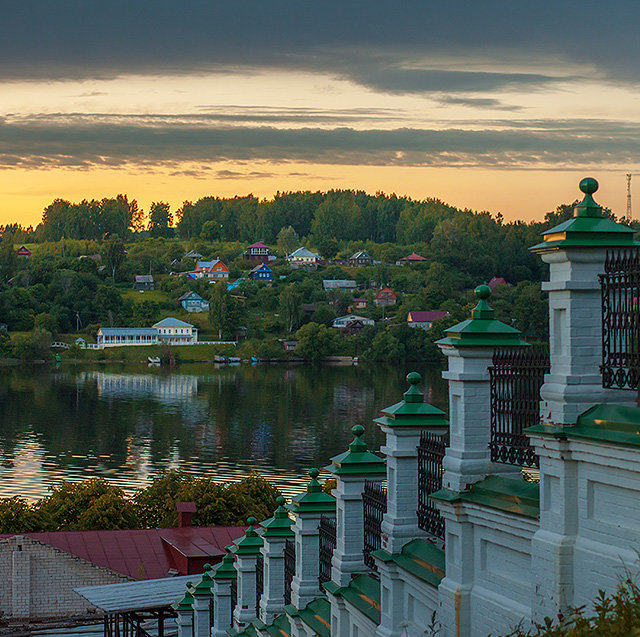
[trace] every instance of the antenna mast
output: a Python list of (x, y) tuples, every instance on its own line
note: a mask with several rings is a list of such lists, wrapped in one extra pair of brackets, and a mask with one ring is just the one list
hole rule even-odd
[(626, 216), (630, 219), (632, 216), (631, 190), (631, 180), (632, 176), (631, 172), (626, 174), (627, 187), (626, 210)]

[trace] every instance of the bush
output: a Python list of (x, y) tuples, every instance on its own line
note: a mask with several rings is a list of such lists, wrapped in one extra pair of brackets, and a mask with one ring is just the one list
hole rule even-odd
[(41, 516), (25, 499), (15, 496), (10, 498), (0, 499), (0, 533), (19, 533), (32, 532), (42, 530), (41, 525)]

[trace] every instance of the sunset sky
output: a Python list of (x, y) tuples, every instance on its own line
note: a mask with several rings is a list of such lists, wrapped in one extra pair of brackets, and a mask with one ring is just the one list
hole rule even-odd
[[(637, 189), (640, 194), (640, 1), (601, 2), (488, 0), (320, 1), (109, 0), (22, 0), (4, 4), (0, 25), (0, 222), (38, 223), (44, 207), (56, 197), (77, 200), (125, 193), (147, 209), (152, 200), (168, 200), (173, 208), (206, 195), (253, 194), (270, 198), (278, 190), (353, 188), (442, 199), (453, 205), (502, 212), (507, 219), (535, 219), (560, 203), (576, 199), (578, 179), (589, 174), (600, 180), (599, 202), (625, 213), (625, 172), (638, 172)], [(634, 214), (640, 217), (640, 196)]]

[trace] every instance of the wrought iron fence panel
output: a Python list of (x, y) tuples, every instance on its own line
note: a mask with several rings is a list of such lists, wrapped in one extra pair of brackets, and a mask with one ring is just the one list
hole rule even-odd
[(293, 577), (295, 574), (295, 563), (296, 559), (295, 540), (287, 539), (285, 543), (284, 554), (284, 577), (285, 581), (284, 594), (284, 599), (285, 605), (291, 604), (291, 586)]
[(230, 589), (231, 593), (231, 601), (232, 617), (235, 608), (237, 604), (237, 578), (235, 578), (231, 580), (231, 585)]
[(326, 516), (321, 516), (319, 524), (319, 552), (320, 556), (319, 571), (319, 582), (321, 586), (323, 582), (331, 581), (331, 563), (334, 550), (336, 546), (336, 520)]
[(365, 481), (364, 490), (362, 495), (363, 501), (364, 533), (364, 561), (367, 567), (373, 570), (377, 570), (375, 559), (371, 556), (371, 552), (381, 548), (381, 526), (384, 514), (387, 507), (387, 492), (380, 483), (368, 481)]
[(640, 378), (640, 251), (637, 247), (607, 251), (603, 274), (599, 276), (601, 288), (602, 310), (602, 383), (604, 388), (638, 389)]
[(429, 496), (442, 488), (443, 459), (449, 442), (449, 433), (439, 434), (423, 430), (418, 448), (418, 507), (417, 514), (419, 527), (426, 532), (444, 540), (444, 520), (439, 511)]
[(214, 599), (213, 595), (212, 595), (209, 602), (209, 623), (210, 627), (214, 627)]
[(264, 559), (262, 553), (258, 553), (256, 560), (256, 617), (260, 616), (259, 610), (260, 606), (260, 598), (263, 592), (264, 580)]
[(550, 364), (548, 347), (513, 347), (495, 349), (492, 366), (489, 368), (491, 393), (491, 435), (490, 448), (492, 461), (526, 467), (539, 467), (539, 461), (528, 438), (523, 432), (525, 428), (538, 424), (540, 405), (540, 389), (544, 381), (544, 375), (549, 372)]

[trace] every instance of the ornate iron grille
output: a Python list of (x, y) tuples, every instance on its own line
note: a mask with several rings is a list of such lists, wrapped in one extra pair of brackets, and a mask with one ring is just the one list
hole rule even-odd
[(256, 617), (260, 616), (259, 610), (260, 608), (260, 599), (263, 592), (264, 582), (264, 559), (262, 553), (258, 553), (256, 560)]
[(212, 595), (209, 602), (209, 626), (212, 627), (214, 626), (214, 599), (213, 595)]
[(284, 554), (284, 599), (285, 605), (291, 604), (291, 586), (293, 577), (295, 573), (295, 563), (296, 559), (295, 540), (287, 539), (285, 543)]
[(365, 481), (364, 491), (362, 495), (363, 501), (364, 533), (364, 561), (367, 567), (373, 570), (377, 571), (375, 559), (371, 556), (371, 552), (381, 548), (381, 526), (384, 514), (387, 507), (387, 492), (380, 483)]
[(237, 604), (237, 578), (231, 579), (231, 585), (230, 589), (231, 593), (231, 606), (232, 618), (233, 614), (235, 608)]
[(418, 505), (417, 514), (419, 527), (426, 532), (444, 540), (444, 520), (434, 503), (430, 500), (429, 496), (442, 488), (443, 460), (449, 441), (449, 433), (438, 434), (423, 430), (418, 448)]
[(321, 586), (323, 582), (331, 581), (331, 563), (334, 550), (336, 546), (336, 523), (334, 519), (325, 516), (321, 516), (319, 524), (319, 582)]
[(602, 383), (604, 388), (638, 389), (640, 379), (640, 250), (635, 248), (607, 251), (603, 274), (599, 276), (602, 302)]
[(489, 368), (491, 392), (491, 438), (490, 445), (492, 461), (519, 466), (538, 467), (539, 461), (527, 437), (523, 432), (525, 428), (539, 423), (540, 389), (544, 381), (544, 375), (550, 371), (549, 349), (541, 347), (517, 347), (515, 348), (499, 348), (494, 352), (493, 365)]

